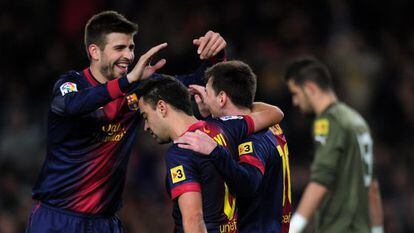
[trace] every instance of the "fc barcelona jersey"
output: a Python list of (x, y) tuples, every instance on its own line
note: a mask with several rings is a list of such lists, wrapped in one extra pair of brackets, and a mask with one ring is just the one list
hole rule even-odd
[[(173, 208), (173, 215), (175, 222), (177, 232), (183, 232), (182, 219), (178, 204), (178, 199), (180, 195), (186, 192), (201, 192), (203, 209), (204, 219), (208, 232), (227, 232), (225, 233), (237, 232), (237, 227), (236, 223), (237, 215), (235, 203), (236, 201), (230, 192), (222, 177), (207, 156), (204, 157), (189, 150), (179, 148), (175, 143), (169, 149), (166, 155), (167, 177), (167, 189), (174, 203)], [(200, 121), (191, 126), (188, 131), (200, 130), (206, 133), (218, 143), (227, 148), (230, 152), (236, 150), (239, 142), (245, 137), (249, 135), (253, 132), (254, 127), (252, 119), (247, 116), (235, 116), (221, 119), (211, 119), (207, 121)]]
[[(32, 192), (33, 199), (64, 209), (87, 214), (112, 214), (120, 208), (122, 192), (125, 181), (127, 165), (130, 153), (137, 134), (137, 128), (140, 118), (138, 112), (138, 101), (137, 96), (133, 91), (140, 83), (129, 84), (127, 78), (123, 77), (111, 80), (104, 84), (100, 84), (92, 75), (88, 68), (81, 72), (71, 71), (61, 76), (55, 84), (53, 91), (53, 96), (48, 116), (47, 145), (47, 154), (39, 176)], [(177, 79), (187, 84), (198, 83), (209, 63), (204, 63), (196, 72), (188, 75), (176, 76)]]

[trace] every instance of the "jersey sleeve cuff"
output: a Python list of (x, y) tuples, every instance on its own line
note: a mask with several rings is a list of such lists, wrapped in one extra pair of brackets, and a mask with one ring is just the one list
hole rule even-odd
[(121, 77), (107, 82), (107, 87), (109, 94), (113, 100), (120, 97), (123, 96), (126, 91), (130, 85), (126, 77)]
[(224, 48), (223, 50), (222, 50), (217, 54), (209, 59), (209, 60), (213, 65), (220, 62), (227, 61), (226, 52)]
[(171, 191), (171, 199), (173, 200), (178, 197), (184, 193), (189, 192), (201, 192), (201, 187), (199, 183), (195, 182), (190, 182), (174, 187)]
[(249, 164), (255, 167), (260, 171), (263, 176), (265, 172), (265, 168), (263, 164), (258, 158), (248, 154), (246, 155), (244, 155), (240, 156), (240, 162)]
[(254, 129), (255, 127), (253, 119), (248, 115), (245, 115), (244, 118), (247, 124), (248, 130), (248, 135), (250, 135), (254, 133)]

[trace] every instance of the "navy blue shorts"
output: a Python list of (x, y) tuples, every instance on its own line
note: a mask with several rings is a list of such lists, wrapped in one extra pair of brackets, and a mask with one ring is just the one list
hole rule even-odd
[(54, 232), (65, 233), (123, 233), (122, 225), (119, 219), (116, 215), (108, 216), (97, 216), (78, 213), (61, 209), (42, 203), (35, 203), (32, 208), (27, 228), (25, 233), (50, 233)]

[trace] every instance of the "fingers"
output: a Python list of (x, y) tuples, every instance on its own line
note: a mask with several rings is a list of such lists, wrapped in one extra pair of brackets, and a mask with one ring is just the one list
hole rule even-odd
[(220, 38), (220, 34), (218, 33), (213, 33), (210, 38), (209, 38), (207, 43), (201, 53), (201, 58), (203, 58), (205, 59), (210, 57), (211, 55), (209, 54), (212, 54), (211, 49), (215, 42)]
[(167, 43), (163, 43), (153, 47), (146, 52), (146, 53), (141, 56), (138, 62), (139, 63), (144, 66), (148, 65), (149, 63), (149, 62), (154, 55), (162, 49), (166, 47), (167, 47), (168, 44)]
[(178, 144), (176, 145), (180, 148), (192, 150), (194, 151), (194, 147), (192, 145), (184, 144)]
[(175, 140), (174, 139), (174, 143), (183, 144), (196, 144), (196, 142), (195, 133), (193, 132), (186, 132), (185, 134)]
[[(204, 49), (211, 37), (213, 33), (211, 30), (207, 32), (204, 37), (201, 38), (203, 39), (199, 39), (200, 41), (199, 47), (198, 48), (197, 53), (201, 55), (204, 50)], [(201, 59), (201, 56), (200, 57)]]
[(189, 85), (190, 90), (191, 89), (202, 97), (204, 97), (206, 92), (205, 87), (198, 85)]
[(154, 72), (159, 69), (163, 67), (166, 63), (166, 60), (164, 59), (162, 59), (159, 61), (154, 65), (152, 67), (154, 70)]
[(209, 57), (215, 56), (218, 53), (225, 48), (227, 44), (225, 40), (223, 39), (225, 38), (220, 37), (212, 47), (211, 46)]
[(199, 94), (195, 94), (194, 97), (197, 104), (199, 104), (203, 103), (203, 101)]
[(193, 39), (193, 44), (199, 46), (204, 37), (200, 37), (197, 39)]
[[(198, 95), (199, 96), (201, 100), (200, 102), (204, 102), (205, 98), (206, 98), (206, 94), (205, 87), (197, 85), (191, 85), (189, 86), (190, 92), (192, 92), (194, 95)], [(196, 100), (197, 102), (197, 99)]]
[(196, 130), (195, 133), (197, 135), (203, 140), (206, 141), (215, 142), (208, 134), (200, 130)]

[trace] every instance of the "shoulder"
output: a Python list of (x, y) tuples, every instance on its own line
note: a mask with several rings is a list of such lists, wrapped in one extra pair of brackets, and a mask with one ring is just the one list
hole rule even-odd
[(62, 93), (65, 92), (77, 91), (82, 82), (83, 75), (77, 71), (71, 70), (59, 76), (56, 80), (53, 89), (62, 91)]
[(181, 148), (178, 147), (177, 144), (173, 144), (167, 151), (166, 154), (166, 158), (165, 158), (167, 163), (172, 163), (179, 162), (190, 163), (197, 159), (194, 152), (190, 150)]
[(61, 75), (57, 78), (56, 83), (63, 82), (78, 82), (82, 79), (83, 75), (79, 72), (74, 70), (71, 70)]
[[(262, 130), (247, 137), (242, 140), (239, 145), (239, 152), (240, 152), (249, 148), (262, 149), (268, 148), (273, 146), (274, 144), (275, 146), (275, 135), (269, 130)], [(254, 151), (249, 151), (252, 152)]]
[(368, 130), (368, 125), (364, 118), (354, 109), (347, 105), (343, 103), (340, 102), (327, 111), (325, 118), (329, 120), (333, 126), (337, 126), (345, 130), (348, 129), (355, 130)]

